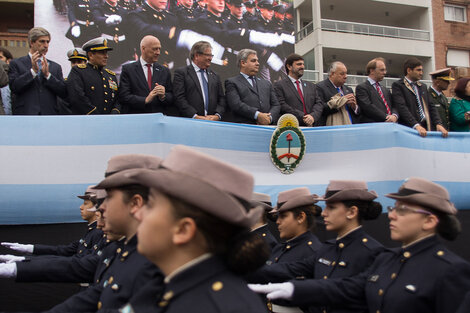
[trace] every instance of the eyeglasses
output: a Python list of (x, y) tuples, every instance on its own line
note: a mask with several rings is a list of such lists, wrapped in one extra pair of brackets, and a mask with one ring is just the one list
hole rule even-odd
[(387, 208), (387, 212), (390, 213), (394, 211), (395, 211), (397, 215), (402, 216), (406, 215), (408, 213), (417, 213), (429, 215), (432, 215), (432, 213), (424, 210), (411, 208), (404, 205), (399, 205), (401, 206), (394, 206), (396, 207), (388, 206)]
[(205, 53), (201, 53), (199, 54), (207, 57), (214, 57), (214, 55), (212, 54)]

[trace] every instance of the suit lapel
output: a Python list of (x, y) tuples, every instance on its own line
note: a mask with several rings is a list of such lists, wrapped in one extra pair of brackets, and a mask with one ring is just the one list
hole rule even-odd
[(162, 70), (158, 64), (156, 63), (154, 63), (153, 66), (152, 84), (152, 86), (155, 86), (155, 83), (163, 83), (159, 80), (160, 78), (160, 77)]
[[(302, 103), (300, 96), (296, 88), (292, 82), (289, 77), (284, 80), (284, 81), (287, 86), (287, 88), (291, 90), (292, 94), (293, 93), (300, 103)], [(304, 98), (305, 100), (305, 96), (304, 94)]]
[(145, 80), (145, 75), (142, 68), (140, 60), (134, 63), (134, 69), (136, 72), (137, 77), (140, 82), (143, 85), (141, 86), (146, 86), (147, 91), (148, 89), (148, 83), (146, 79)]
[(190, 64), (187, 68), (189, 76), (193, 79), (194, 82), (197, 87), (197, 89), (200, 94), (200, 95), (203, 100), (203, 95), (200, 84), (199, 80), (197, 76), (198, 75), (195, 70), (193, 66), (191, 65)]
[[(242, 74), (239, 74), (238, 78), (240, 82), (246, 86), (253, 92), (258, 95), (258, 93), (256, 89), (252, 86)], [(259, 81), (256, 77), (257, 81), (258, 87), (259, 89)]]

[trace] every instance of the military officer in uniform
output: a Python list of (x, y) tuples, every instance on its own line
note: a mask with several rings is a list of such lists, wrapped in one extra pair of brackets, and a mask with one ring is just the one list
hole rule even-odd
[[(328, 185), (324, 196), (316, 199), (327, 203), (321, 214), (327, 231), (331, 231), (336, 234), (336, 238), (325, 242), (315, 255), (309, 258), (286, 263), (279, 263), (268, 265), (264, 267), (251, 276), (250, 281), (260, 283), (281, 282), (300, 277), (304, 278), (328, 279), (354, 276), (368, 269), (378, 254), (384, 250), (383, 246), (362, 229), (362, 220), (373, 220), (380, 216), (382, 209), (381, 204), (373, 200), (377, 198), (377, 193), (368, 190), (366, 182), (360, 181), (332, 180)], [(365, 306), (344, 306), (339, 303), (328, 307), (310, 307), (303, 312), (316, 313), (338, 313), (342, 312), (357, 313), (362, 313), (367, 310)]]
[(256, 11), (256, 3), (253, 1), (255, 0), (245, 0), (247, 1), (243, 1), (246, 11), (243, 16), (244, 20), (246, 20), (251, 26), (252, 21), (256, 19), (257, 12)]
[(227, 5), (230, 11), (230, 14), (227, 20), (227, 27), (230, 29), (248, 29), (248, 23), (243, 17), (243, 11), (244, 5), (242, 0), (228, 0)]
[(178, 20), (178, 24), (181, 29), (191, 29), (192, 26), (196, 17), (197, 16), (193, 6), (193, 0), (181, 0), (180, 2), (179, 0), (179, 5), (175, 8), (173, 13), (177, 16)]
[[(173, 60), (175, 55), (176, 41), (175, 43), (178, 19), (173, 13), (166, 11), (167, 4), (167, 0), (148, 0), (143, 3), (142, 8), (128, 14), (128, 34), (135, 37), (136, 39), (132, 46), (136, 51), (140, 51), (139, 42), (138, 38), (142, 38), (147, 35), (151, 35), (157, 37), (160, 41), (163, 49), (159, 58), (161, 64), (170, 68), (174, 67), (170, 64)], [(135, 34), (139, 34), (139, 36), (135, 36)]]
[(443, 93), (444, 91), (448, 89), (450, 82), (454, 80), (451, 76), (451, 68), (445, 68), (443, 69), (437, 70), (431, 73), (430, 74), (432, 78), (432, 85), (428, 89), (430, 96), (430, 105), (432, 105), (436, 108), (438, 112), (443, 126), (446, 130), (450, 130), (449, 117), (449, 104), (447, 98)]
[(118, 70), (123, 63), (129, 60), (131, 60), (134, 54), (129, 45), (129, 41), (126, 37), (127, 32), (123, 21), (128, 13), (128, 11), (118, 3), (118, 0), (106, 0), (100, 5), (96, 5), (92, 11), (93, 17), (98, 27), (100, 33), (100, 37), (107, 39), (109, 47), (115, 50), (114, 56), (108, 63), (108, 67), (114, 70)]
[(385, 196), (396, 200), (394, 207), (388, 207), (391, 239), (402, 243), (401, 247), (386, 250), (377, 257), (372, 265), (364, 272), (351, 278), (339, 279), (296, 280), (285, 283), (266, 285), (256, 285), (251, 288), (267, 294), (267, 298), (276, 298), (289, 299), (297, 305), (334, 305), (340, 303), (352, 305), (367, 305), (368, 312), (395, 313), (437, 312), (444, 313), (455, 313), (470, 288), (470, 264), (446, 248), (440, 241), (439, 236), (447, 240), (454, 240), (461, 231), (460, 223), (456, 217), (457, 211), (450, 199), (449, 194), (443, 186), (421, 178), (413, 177), (406, 180), (396, 192)]
[(67, 80), (67, 89), (71, 108), (74, 114), (120, 114), (120, 106), (117, 100), (118, 85), (115, 73), (105, 68), (108, 58), (108, 51), (111, 50), (106, 39), (100, 37), (89, 41), (83, 45), (83, 50), (87, 52), (88, 63), (72, 68)]
[(278, 32), (285, 32), (287, 33), (284, 22), (285, 18), (285, 14), (286, 10), (283, 4), (279, 4), (273, 7), (274, 15), (272, 19), (272, 24), (274, 29)]
[(86, 64), (87, 60), (86, 53), (83, 49), (79, 48), (72, 48), (74, 49), (70, 49), (67, 53), (67, 57), (68, 59), (71, 63), (71, 67), (78, 66), (76, 65), (82, 64)]
[(70, 27), (66, 34), (66, 37), (71, 40), (75, 47), (79, 47), (89, 40), (95, 38), (99, 36), (99, 31), (93, 19), (92, 10), (98, 0), (67, 0), (68, 16)]

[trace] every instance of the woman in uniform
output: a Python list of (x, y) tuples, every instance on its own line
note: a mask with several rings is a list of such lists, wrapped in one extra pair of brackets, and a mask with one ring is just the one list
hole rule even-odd
[(320, 215), (322, 209), (315, 204), (317, 195), (311, 194), (307, 187), (301, 187), (281, 192), (278, 195), (277, 207), (272, 212), (278, 215), (276, 222), (278, 227), (280, 238), (283, 242), (274, 247), (268, 264), (286, 262), (290, 262), (307, 258), (313, 255), (321, 246), (321, 241), (312, 233), (315, 227), (316, 217)]
[[(382, 205), (375, 201), (377, 194), (373, 191), (368, 190), (366, 182), (358, 181), (332, 180), (328, 185), (324, 196), (315, 200), (325, 201), (326, 205), (321, 214), (323, 218), (326, 230), (336, 233), (336, 239), (326, 241), (314, 256), (304, 260), (280, 264), (274, 264), (266, 266), (251, 276), (249, 280), (253, 282), (280, 282), (299, 277), (306, 278), (328, 279), (354, 276), (367, 269), (379, 253), (383, 251), (383, 246), (363, 230), (362, 221), (376, 219), (382, 212)], [(313, 312), (366, 312), (367, 308), (363, 305), (346, 306), (336, 304), (328, 306), (304, 308), (304, 311)]]
[(439, 241), (438, 236), (448, 240), (454, 240), (460, 231), (460, 224), (456, 217), (457, 210), (451, 202), (447, 190), (439, 185), (421, 178), (410, 178), (404, 182), (397, 193), (392, 193), (385, 196), (396, 200), (395, 206), (388, 208), (392, 240), (398, 241), (403, 245), (399, 248), (390, 249), (379, 255), (367, 271), (354, 277), (342, 279), (293, 281), (286, 283), (266, 285), (253, 285), (252, 289), (268, 294), (268, 298), (289, 299), (299, 305), (329, 305), (341, 303), (357, 304), (366, 303), (369, 312), (396, 313), (434, 312), (447, 313), (455, 313), (470, 287), (470, 264), (450, 251)]
[(194, 313), (229, 312), (266, 312), (266, 308), (258, 296), (251, 291), (243, 280), (237, 276), (256, 269), (266, 261), (269, 252), (262, 238), (250, 232), (250, 228), (262, 214), (262, 208), (250, 209), (254, 180), (250, 174), (240, 169), (184, 146), (175, 146), (162, 164), (162, 169), (156, 171), (136, 170), (128, 177), (137, 183), (150, 187), (149, 200), (146, 207), (135, 215), (141, 221), (138, 230), (138, 250), (162, 270), (165, 276), (164, 292), (152, 294), (152, 289), (158, 292), (158, 284), (153, 287), (151, 282), (147, 287), (147, 294), (123, 307), (120, 312), (190, 312)]

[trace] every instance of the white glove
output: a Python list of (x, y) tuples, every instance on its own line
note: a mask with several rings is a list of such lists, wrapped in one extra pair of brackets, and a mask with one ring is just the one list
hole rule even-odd
[(283, 66), (284, 65), (282, 60), (274, 53), (272, 53), (268, 59), (267, 62), (270, 67), (275, 71), (279, 71)]
[(253, 44), (261, 45), (267, 47), (276, 47), (282, 44), (283, 40), (282, 41), (281, 37), (274, 33), (268, 33), (251, 30), (249, 34), (249, 42)]
[(286, 42), (291, 44), (295, 44), (295, 36), (283, 33), (280, 36), (281, 39)]
[(261, 293), (266, 294), (266, 297), (271, 300), (282, 299), (291, 300), (294, 292), (294, 285), (288, 281), (284, 283), (270, 283), (266, 285), (258, 284), (248, 284), (248, 287), (253, 291), (257, 293)]
[(0, 278), (16, 278), (17, 272), (17, 268), (16, 263), (6, 263), (4, 264), (0, 264)]
[(21, 262), (25, 260), (25, 257), (21, 256), (7, 255), (0, 255), (0, 262), (7, 263)]
[(118, 24), (122, 21), (122, 17), (118, 15), (110, 15), (105, 21), (106, 24), (110, 25), (114, 25)]
[(76, 37), (77, 39), (80, 36), (81, 32), (80, 27), (77, 25), (76, 25), (71, 28), (71, 32), (72, 36)]
[(29, 254), (33, 253), (34, 245), (30, 244), (23, 244), (7, 242), (4, 242), (0, 243), (3, 246), (16, 251), (24, 253), (29, 253)]

